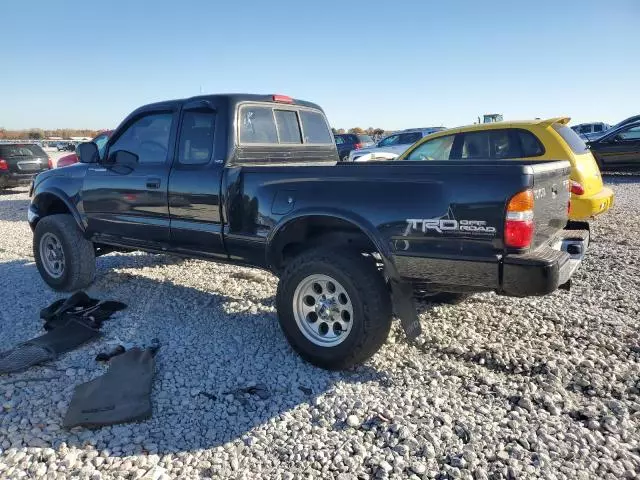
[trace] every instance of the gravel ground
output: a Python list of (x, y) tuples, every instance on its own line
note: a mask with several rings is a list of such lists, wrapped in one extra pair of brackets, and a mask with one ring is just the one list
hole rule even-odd
[[(144, 254), (114, 254), (98, 259), (97, 279), (89, 294), (124, 301), (130, 307), (105, 324), (103, 338), (44, 366), (0, 378), (0, 478), (340, 478), (550, 478), (638, 478), (640, 474), (640, 269), (640, 176), (607, 177), (617, 194), (614, 210), (592, 224), (594, 240), (570, 292), (560, 291), (540, 299), (511, 299), (483, 293), (458, 306), (420, 305), (424, 335), (420, 346), (408, 346), (397, 323), (383, 349), (367, 364), (349, 372), (331, 373), (306, 365), (292, 352), (279, 329), (274, 308), (275, 279), (262, 271)], [(62, 430), (60, 425), (75, 385), (101, 375), (106, 369), (92, 360), (111, 341), (147, 344), (155, 337), (161, 342), (153, 391), (153, 418), (146, 422), (92, 430)], [(5, 296), (0, 315), (0, 351), (40, 333), (39, 309), (59, 297), (41, 282), (31, 255), (31, 233), (24, 219), (28, 202), (25, 190), (0, 193), (0, 286)]]

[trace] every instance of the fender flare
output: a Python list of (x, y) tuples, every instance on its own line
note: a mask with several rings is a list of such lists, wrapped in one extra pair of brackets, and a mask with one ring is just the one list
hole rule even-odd
[(404, 282), (397, 269), (389, 246), (383, 241), (381, 236), (373, 224), (364, 218), (352, 212), (339, 209), (315, 209), (311, 208), (297, 211), (282, 218), (271, 231), (267, 238), (266, 247), (266, 263), (271, 270), (275, 271), (273, 246), (274, 241), (282, 230), (293, 221), (310, 216), (320, 216), (339, 219), (350, 223), (364, 233), (370, 239), (382, 258), (385, 274), (389, 281), (391, 298), (395, 313), (400, 319), (404, 331), (410, 341), (415, 340), (421, 333), (421, 327), (418, 317), (411, 284)]
[(390, 279), (399, 280), (400, 278), (390, 248), (383, 240), (374, 225), (366, 219), (350, 211), (338, 209), (324, 209), (309, 208), (300, 210), (294, 212), (281, 218), (268, 235), (266, 243), (266, 264), (274, 272), (275, 260), (275, 253), (273, 249), (274, 242), (278, 235), (289, 225), (293, 222), (306, 217), (316, 216), (339, 219), (348, 222), (361, 231), (368, 237), (373, 244), (380, 255), (385, 269), (385, 273)]
[[(37, 210), (38, 204), (38, 199), (45, 195), (50, 195), (61, 201), (66, 207), (76, 222), (80, 230), (84, 233), (86, 233), (86, 225), (73, 201), (68, 197), (64, 191), (56, 187), (36, 192), (33, 197), (29, 208), (30, 212), (30, 219), (31, 217), (31, 213), (35, 214), (35, 219), (29, 222), (33, 230), (37, 222), (42, 218), (43, 218)], [(36, 211), (32, 212), (32, 207), (36, 206)]]

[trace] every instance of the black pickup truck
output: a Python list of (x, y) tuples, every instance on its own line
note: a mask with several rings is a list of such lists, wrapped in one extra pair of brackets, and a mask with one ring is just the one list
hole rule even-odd
[(394, 311), (411, 339), (420, 333), (413, 292), (464, 294), (486, 291), (515, 296), (543, 295), (567, 285), (585, 253), (589, 238), (585, 224), (567, 225), (569, 198), (569, 163), (524, 161), (397, 161), (356, 164), (340, 162), (326, 117), (317, 105), (279, 95), (240, 95), (203, 96), (148, 105), (131, 113), (114, 132), (101, 154), (92, 142), (79, 145), (80, 164), (39, 174), (32, 185), (28, 220), (34, 232), (33, 246), (37, 267), (45, 282), (55, 290), (72, 291), (89, 286), (95, 275), (95, 257), (117, 250), (135, 250), (182, 255), (267, 269), (279, 277), (276, 301), (280, 325), (294, 349), (310, 362), (326, 368), (344, 368), (369, 358), (386, 340)]

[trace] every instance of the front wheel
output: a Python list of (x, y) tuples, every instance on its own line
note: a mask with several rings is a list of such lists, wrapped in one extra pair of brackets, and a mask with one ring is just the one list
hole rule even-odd
[(42, 218), (36, 226), (33, 241), (33, 250), (36, 263), (39, 272), (44, 281), (54, 290), (68, 292), (79, 290), (89, 286), (95, 275), (95, 252), (92, 242), (84, 238), (73, 217), (68, 214), (58, 214)]
[(276, 301), (280, 325), (289, 342), (299, 355), (309, 362), (322, 368), (334, 370), (347, 368), (363, 362), (377, 352), (386, 340), (390, 329), (392, 313), (390, 294), (383, 277), (372, 262), (358, 253), (322, 248), (302, 253), (289, 263), (279, 281)]

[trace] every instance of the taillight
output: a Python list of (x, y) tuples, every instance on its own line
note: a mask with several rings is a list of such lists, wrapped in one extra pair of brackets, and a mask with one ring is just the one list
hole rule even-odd
[(584, 187), (579, 183), (572, 180), (570, 182), (570, 190), (572, 194), (579, 195), (583, 195), (584, 193)]
[(534, 199), (532, 190), (525, 190), (512, 197), (508, 203), (505, 222), (504, 240), (505, 246), (515, 248), (525, 248), (529, 247), (532, 241), (534, 232), (534, 225), (533, 220), (534, 214), (533, 210), (534, 206)]
[(362, 148), (363, 146), (363, 144), (361, 143), (358, 143), (354, 144), (354, 149), (357, 150)]
[(53, 163), (51, 158), (48, 158), (48, 167), (49, 169), (53, 169)]
[(8, 165), (5, 159), (0, 159), (0, 170), (8, 170)]

